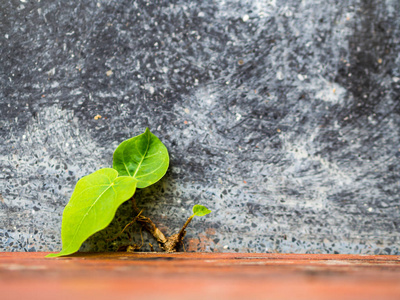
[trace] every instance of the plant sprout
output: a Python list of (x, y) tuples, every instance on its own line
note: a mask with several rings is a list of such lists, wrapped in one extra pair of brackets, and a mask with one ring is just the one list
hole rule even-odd
[(137, 188), (145, 188), (159, 181), (165, 174), (169, 165), (169, 157), (167, 148), (147, 127), (144, 133), (122, 142), (115, 151), (113, 157), (113, 168), (104, 168), (82, 178), (78, 181), (70, 199), (64, 210), (61, 229), (62, 249), (59, 253), (52, 253), (46, 257), (56, 257), (68, 255), (77, 252), (85, 240), (95, 233), (107, 227), (111, 222), (119, 206), (126, 201), (131, 199), (136, 216), (123, 230), (120, 234), (129, 226), (136, 222), (143, 226), (157, 241), (161, 249), (166, 252), (176, 252), (186, 233), (185, 229), (194, 216), (204, 216), (212, 212), (200, 204), (193, 207), (193, 215), (189, 217), (180, 231), (176, 234), (166, 237), (149, 218), (143, 215), (141, 210), (137, 207), (134, 195)]

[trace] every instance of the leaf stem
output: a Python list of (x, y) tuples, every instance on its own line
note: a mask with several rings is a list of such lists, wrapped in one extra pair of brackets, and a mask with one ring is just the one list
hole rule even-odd
[(178, 239), (180, 242), (184, 236), (186, 232), (185, 231), (186, 228), (189, 224), (195, 215), (193, 213), (193, 215), (189, 217), (181, 229), (178, 234)]

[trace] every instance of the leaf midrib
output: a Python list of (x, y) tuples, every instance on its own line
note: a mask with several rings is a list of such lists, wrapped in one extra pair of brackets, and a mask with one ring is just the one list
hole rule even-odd
[(164, 157), (162, 161), (156, 169), (152, 170), (152, 171), (140, 176), (134, 177), (137, 179), (143, 177), (145, 177), (156, 172), (163, 167), (163, 165), (166, 160)]
[(150, 140), (150, 134), (147, 134), (148, 138), (146, 150), (142, 157), (142, 158), (138, 165), (136, 170), (135, 171), (135, 172), (132, 177), (137, 178), (135, 177), (139, 170), (145, 158), (149, 148)]
[(124, 151), (126, 149), (123, 149), (122, 152), (122, 158), (123, 164), (129, 176), (131, 176), (131, 175), (127, 166), (125, 162), (125, 158)]
[[(97, 198), (93, 203), (85, 214), (82, 218), (76, 230), (75, 231), (73, 238), (72, 237), (71, 241), (65, 249), (68, 249), (75, 239), (76, 236), (83, 222), (83, 221), (94, 206), (97, 202), (107, 190), (111, 187), (113, 187), (113, 182), (115, 181), (111, 181), (109, 185)], [(115, 192), (115, 189), (114, 190)]]

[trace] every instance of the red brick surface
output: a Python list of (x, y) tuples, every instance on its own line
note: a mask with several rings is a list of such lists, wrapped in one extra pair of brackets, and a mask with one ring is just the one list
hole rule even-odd
[(140, 253), (134, 254), (118, 253), (83, 254), (62, 258), (44, 258), (46, 253), (0, 253), (0, 283), (1, 299), (173, 299), (341, 299), (400, 299), (400, 256), (317, 255), (287, 254), (256, 254), (186, 253), (168, 254)]

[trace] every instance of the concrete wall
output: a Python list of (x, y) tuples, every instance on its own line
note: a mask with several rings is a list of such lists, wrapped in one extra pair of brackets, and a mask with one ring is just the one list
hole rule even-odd
[[(188, 251), (210, 251), (399, 254), (400, 201), (400, 2), (395, 0), (377, 1), (244, 1), (60, 1), (15, 1), (2, 1), (0, 8), (0, 251), (55, 251), (61, 248), (60, 232), (62, 212), (78, 179), (102, 167), (110, 167), (114, 150), (121, 141), (143, 132), (147, 126), (164, 142), (170, 152), (171, 162), (167, 175), (156, 185), (138, 192), (139, 205), (168, 234), (174, 233), (185, 221), (193, 204), (205, 204), (214, 211), (210, 216), (193, 220), (184, 243)], [(114, 250), (129, 243), (141, 243), (140, 228), (132, 227), (131, 234), (107, 243), (133, 216), (128, 202), (122, 206), (110, 227), (89, 239), (83, 250)], [(155, 243), (145, 232), (143, 250), (149, 250), (148, 242)]]

